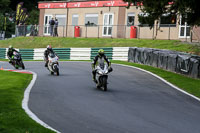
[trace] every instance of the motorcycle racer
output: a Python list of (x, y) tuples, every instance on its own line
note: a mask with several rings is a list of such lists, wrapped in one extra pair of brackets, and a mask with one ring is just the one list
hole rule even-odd
[(113, 71), (112, 70), (111, 65), (111, 63), (104, 53), (104, 50), (103, 49), (99, 49), (98, 54), (98, 56), (97, 54), (93, 61), (92, 66), (92, 70), (93, 68), (92, 72), (93, 76), (92, 80), (96, 83), (97, 83), (96, 76), (96, 68), (95, 67), (99, 64), (104, 64), (104, 62), (106, 62), (109, 68), (109, 72)]

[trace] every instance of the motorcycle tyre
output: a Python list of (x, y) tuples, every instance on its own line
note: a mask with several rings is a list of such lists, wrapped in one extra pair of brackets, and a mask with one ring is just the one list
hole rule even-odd
[(103, 88), (103, 91), (107, 91), (107, 78), (105, 77), (103, 77), (102, 81), (103, 80), (102, 86)]
[(25, 69), (25, 66), (23, 62), (21, 62), (22, 69)]
[(56, 71), (57, 76), (59, 76), (59, 69), (57, 69), (57, 73)]

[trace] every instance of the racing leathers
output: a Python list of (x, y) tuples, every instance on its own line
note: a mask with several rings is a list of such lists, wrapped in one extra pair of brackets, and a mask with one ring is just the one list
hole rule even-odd
[(109, 60), (103, 53), (103, 55), (99, 55), (99, 53), (94, 59), (92, 65), (93, 72), (92, 70), (93, 77), (93, 81), (96, 82), (97, 82), (96, 78), (96, 74), (97, 70), (96, 69), (96, 65), (101, 64), (105, 65), (104, 64), (104, 62), (106, 62), (109, 68), (109, 72), (113, 71), (112, 70), (111, 66), (111, 62)]
[(7, 54), (8, 60), (9, 58), (9, 63), (12, 63), (14, 56), (14, 52), (20, 53), (18, 51), (13, 48), (9, 48)]
[(51, 52), (52, 53), (56, 55), (52, 48), (45, 50), (44, 53), (44, 57), (46, 62), (45, 63), (45, 67), (47, 67), (48, 61), (48, 56)]

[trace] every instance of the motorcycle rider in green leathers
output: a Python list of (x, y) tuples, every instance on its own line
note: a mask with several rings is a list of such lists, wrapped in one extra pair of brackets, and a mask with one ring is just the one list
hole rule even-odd
[(98, 54), (94, 59), (92, 65), (92, 70), (93, 68), (92, 72), (93, 76), (93, 80), (96, 84), (97, 83), (96, 76), (96, 65), (100, 64), (104, 64), (104, 62), (105, 60), (107, 64), (109, 69), (108, 68), (108, 72), (111, 72), (112, 71), (111, 64), (111, 63), (107, 57), (105, 56), (104, 51), (103, 49), (99, 49)]
[(12, 45), (10, 45), (8, 49), (7, 56), (9, 60), (9, 63), (12, 63), (13, 61), (14, 56), (14, 52), (20, 53), (18, 51), (14, 49)]

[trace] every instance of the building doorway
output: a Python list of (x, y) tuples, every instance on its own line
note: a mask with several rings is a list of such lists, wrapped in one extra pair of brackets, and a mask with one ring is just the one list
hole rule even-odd
[(52, 18), (54, 16), (50, 15), (45, 15), (44, 18), (44, 35), (50, 35), (50, 27), (49, 22)]
[(114, 14), (112, 13), (106, 13), (105, 15), (104, 13), (103, 24), (103, 36), (112, 36), (113, 22), (114, 18)]

